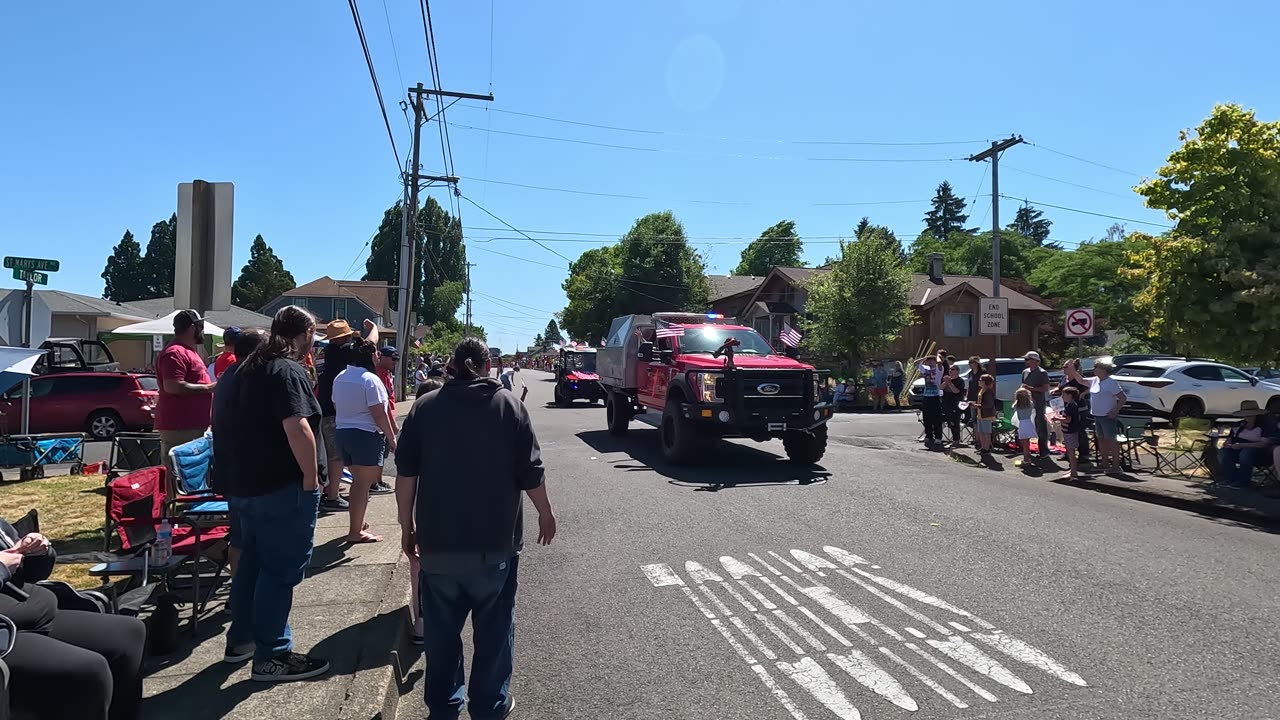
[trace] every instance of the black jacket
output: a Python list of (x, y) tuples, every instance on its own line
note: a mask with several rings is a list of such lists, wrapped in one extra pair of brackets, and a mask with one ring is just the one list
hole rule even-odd
[[(46, 554), (37, 556), (29, 555), (24, 558), (22, 566), (15, 572), (11, 574), (5, 566), (0, 563), (0, 585), (9, 581), (19, 588), (26, 583), (38, 582), (48, 578), (51, 573), (56, 561), (56, 555), (51, 545)], [(0, 517), (0, 550), (6, 550), (12, 547), (21, 539), (17, 530), (7, 521)]]

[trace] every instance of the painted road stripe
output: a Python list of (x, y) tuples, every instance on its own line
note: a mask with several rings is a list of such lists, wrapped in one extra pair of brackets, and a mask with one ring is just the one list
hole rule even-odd
[(847, 647), (851, 647), (852, 643), (841, 634), (807, 608), (802, 606), (799, 610), (838, 642)]
[(918, 680), (960, 709), (965, 709), (969, 707), (965, 702), (919, 670), (896, 655), (886, 647), (879, 647), (881, 652), (902, 666)]
[(1032, 688), (1008, 669), (960, 636), (952, 636), (942, 640), (927, 640), (928, 644), (948, 656), (997, 682), (1023, 694), (1033, 694)]
[[(811, 633), (800, 625), (782, 610), (778, 609), (773, 611), (774, 615), (780, 619), (811, 646), (816, 650), (821, 651), (825, 651), (826, 647)], [(803, 611), (803, 607), (799, 608)]]
[(837, 568), (837, 573), (848, 579), (887, 603), (899, 609), (911, 617), (944, 635), (949, 635), (953, 632), (947, 627), (931, 619), (880, 590), (862, 581), (847, 571)]
[[(852, 630), (869, 643), (875, 645), (875, 641), (863, 630), (858, 625), (872, 622), (871, 617), (857, 607), (849, 603), (824, 586), (819, 586), (814, 588), (805, 588), (805, 593), (834, 615), (847, 627)], [(899, 634), (898, 639), (902, 639)]]
[(821, 557), (801, 550), (793, 549), (790, 552), (792, 556), (809, 570), (819, 577), (825, 577), (824, 570), (836, 570), (837, 566)]
[(757, 571), (753, 567), (730, 556), (721, 556), (720, 561), (727, 572), (735, 579), (742, 580), (749, 576), (757, 578), (791, 605), (799, 605), (798, 601), (779, 587), (773, 580)]
[(682, 584), (681, 588), (694, 605), (709, 619), (715, 619), (716, 615), (698, 598), (690, 588)]
[(792, 605), (799, 605), (799, 602), (792, 596), (782, 589), (768, 577), (762, 576), (759, 579), (786, 601)]
[(995, 626), (975, 616), (971, 613), (927, 593), (897, 581), (875, 575), (858, 568), (853, 568), (854, 572), (882, 586), (925, 604), (940, 608), (969, 619), (985, 629), (994, 629)]
[(750, 612), (756, 612), (757, 610), (756, 606), (749, 601), (728, 582), (721, 582), (720, 585), (724, 589), (747, 610)]
[(778, 656), (770, 649), (761, 640), (739, 616), (733, 616), (728, 619), (748, 640), (753, 646), (767, 658), (774, 661)]
[(785, 674), (807, 691), (841, 720), (860, 720), (860, 713), (827, 672), (812, 657), (804, 657), (793, 663), (778, 661), (775, 665)]
[(765, 596), (753, 587), (747, 583), (746, 578), (737, 580), (738, 584), (744, 588), (766, 609), (771, 610), (776, 609), (777, 606)]
[(803, 655), (807, 652), (803, 648), (792, 640), (768, 617), (763, 614), (757, 613), (755, 617), (774, 635), (791, 649), (794, 654)]
[(802, 592), (804, 591), (804, 588), (798, 583), (788, 576), (784, 575), (780, 577), (783, 581), (790, 585), (796, 590)]
[(949, 675), (969, 688), (978, 695), (989, 702), (998, 702), (997, 697), (959, 673), (937, 658), (913, 643), (906, 643), (907, 647)]
[(748, 556), (752, 558), (762, 565), (763, 567), (774, 575), (781, 575), (781, 572), (760, 557), (755, 553), (748, 553)]
[(971, 632), (970, 628), (960, 623), (956, 622), (947, 623), (957, 630), (965, 633)]
[(720, 632), (725, 639), (744, 661), (750, 664), (756, 664), (756, 659), (750, 653), (737, 639), (728, 628), (724, 626), (722, 621), (718, 619), (713, 619), (712, 623)]
[(698, 583), (697, 587), (711, 602), (714, 607), (724, 616), (730, 616), (734, 613), (706, 586)]
[(791, 563), (786, 559), (784, 557), (773, 551), (768, 551), (769, 555), (781, 563), (785, 567), (797, 574), (803, 574), (805, 571)]
[(973, 637), (1024, 663), (1040, 669), (1066, 682), (1080, 686), (1087, 686), (1087, 682), (1079, 675), (1071, 671), (1041, 651), (1018, 639), (997, 631), (990, 634), (973, 633)]
[(694, 582), (699, 583), (704, 583), (709, 581), (720, 582), (724, 579), (699, 563), (692, 561), (687, 561), (685, 564), (686, 572), (690, 575), (690, 579)]
[(768, 673), (762, 665), (752, 665), (752, 669), (775, 697), (792, 716), (794, 720), (807, 720), (807, 716), (793, 703), (789, 696)]
[(848, 552), (840, 548), (832, 546), (824, 546), (823, 550), (834, 558), (839, 562), (851, 568), (858, 564), (872, 565), (869, 561), (859, 556)]
[(903, 627), (908, 633), (916, 637), (916, 638), (923, 639), (927, 637), (926, 634), (912, 627)]
[(646, 576), (655, 587), (684, 584), (678, 575), (666, 564), (651, 564), (640, 567)]
[(917, 703), (895, 678), (879, 667), (865, 654), (857, 650), (851, 650), (848, 654), (842, 655), (830, 653), (826, 656), (859, 683), (898, 706), (912, 712), (918, 710)]

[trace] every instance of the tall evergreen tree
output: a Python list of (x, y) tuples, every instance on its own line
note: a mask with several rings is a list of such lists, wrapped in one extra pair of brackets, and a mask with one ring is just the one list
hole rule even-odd
[(545, 347), (554, 344), (563, 344), (565, 340), (555, 319), (554, 318), (549, 321), (547, 326), (541, 337)]
[(296, 282), (292, 274), (285, 269), (281, 260), (265, 242), (259, 233), (251, 244), (250, 259), (242, 269), (238, 278), (233, 284), (231, 290), (232, 304), (257, 311), (283, 293), (296, 287)]
[(125, 302), (148, 298), (147, 278), (145, 274), (141, 247), (130, 231), (126, 230), (121, 240), (113, 249), (112, 253), (107, 259), (105, 268), (101, 275), (105, 283), (103, 298), (119, 302)]
[(171, 297), (174, 293), (174, 286), (176, 251), (176, 212), (168, 220), (155, 223), (142, 261), (144, 275), (146, 279), (146, 298)]
[[(428, 197), (424, 206), (418, 210), (416, 225), (419, 231), (415, 243), (413, 276), (415, 280), (413, 305), (418, 321), (430, 325), (443, 321), (448, 322), (449, 318), (436, 316), (447, 303), (431, 302), (435, 290), (448, 282), (465, 282), (465, 250), (460, 220), (441, 207), (434, 198)], [(384, 280), (393, 286), (399, 285), (399, 264), (402, 205), (398, 202), (385, 212), (377, 232), (372, 240), (363, 280)], [(389, 290), (390, 304), (393, 310), (398, 310), (397, 290)]]
[[(1043, 212), (1028, 203), (1024, 202), (1022, 206), (1018, 208), (1013, 222), (1008, 225), (1007, 229), (1017, 233), (1031, 240), (1038, 246), (1044, 246), (1049, 237), (1052, 221), (1043, 217)], [(1057, 247), (1056, 243), (1049, 244)]]
[(869, 218), (864, 216), (860, 221), (855, 229), (855, 238), (860, 240), (868, 237), (878, 238), (886, 248), (896, 256), (900, 262), (905, 262), (906, 254), (901, 242), (893, 231), (886, 227), (870, 223)]
[(944, 180), (938, 187), (935, 196), (932, 201), (932, 209), (925, 214), (924, 219), (927, 231), (937, 238), (948, 238), (951, 232), (962, 232), (971, 233), (976, 232), (976, 228), (964, 228), (969, 216), (965, 212), (966, 204), (963, 198), (955, 195), (949, 182)]

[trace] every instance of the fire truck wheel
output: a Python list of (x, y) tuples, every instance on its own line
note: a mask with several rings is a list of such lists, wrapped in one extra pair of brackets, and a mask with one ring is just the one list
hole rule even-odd
[(815, 464), (823, 457), (827, 443), (827, 428), (825, 424), (814, 428), (810, 431), (801, 431), (795, 430), (787, 432), (783, 439), (786, 453), (790, 460), (799, 464)]
[(681, 415), (680, 410), (681, 398), (670, 398), (664, 409), (660, 433), (663, 457), (670, 463), (677, 465), (689, 462), (696, 453), (699, 442), (698, 430), (691, 421)]
[(628, 400), (625, 395), (610, 392), (605, 401), (608, 432), (612, 435), (619, 436), (623, 435), (627, 432), (631, 415)]

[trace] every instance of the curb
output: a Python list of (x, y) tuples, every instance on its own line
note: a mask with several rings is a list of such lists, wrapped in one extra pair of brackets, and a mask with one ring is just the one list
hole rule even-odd
[(1211, 499), (1199, 499), (1178, 494), (1161, 492), (1129, 486), (1109, 483), (1086, 477), (1075, 482), (1065, 481), (1053, 481), (1063, 485), (1077, 486), (1108, 494), (1193, 512), (1201, 515), (1230, 520), (1251, 525), (1272, 532), (1280, 532), (1280, 518), (1252, 508), (1226, 503)]
[(410, 601), (409, 562), (402, 555), (395, 565), (377, 608), (377, 617), (387, 617), (386, 622), (395, 624), (390, 644), (385, 633), (371, 632), (364, 639), (359, 650), (360, 658), (370, 658), (372, 667), (354, 673), (342, 703), (334, 716), (337, 720), (391, 720), (395, 718), (406, 674), (416, 658), (410, 651), (409, 638), (410, 618), (408, 606)]

